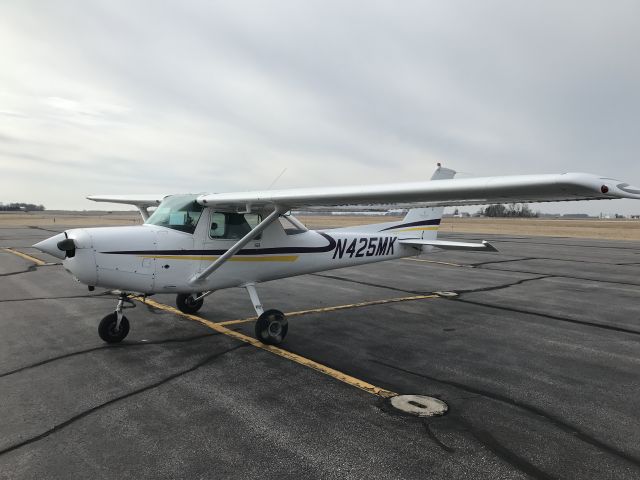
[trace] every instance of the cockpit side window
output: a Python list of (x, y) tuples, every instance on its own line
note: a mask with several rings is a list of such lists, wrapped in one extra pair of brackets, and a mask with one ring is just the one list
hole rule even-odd
[(210, 237), (213, 239), (241, 239), (261, 222), (261, 217), (256, 214), (247, 214), (223, 212), (213, 212), (211, 218)]
[(169, 228), (183, 232), (193, 234), (203, 210), (203, 206), (196, 202), (197, 195), (175, 195), (166, 198), (154, 212), (145, 223)]

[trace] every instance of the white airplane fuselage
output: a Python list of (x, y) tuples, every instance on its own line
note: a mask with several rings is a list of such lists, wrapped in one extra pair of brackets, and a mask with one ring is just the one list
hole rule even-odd
[[(209, 208), (205, 210), (193, 234), (154, 225), (74, 229), (66, 231), (67, 236), (73, 239), (76, 246), (75, 255), (63, 260), (64, 268), (82, 283), (89, 285), (142, 293), (192, 293), (234, 287), (292, 276), (416, 255), (422, 251), (419, 247), (403, 245), (398, 242), (398, 233), (384, 231), (385, 225), (398, 225), (397, 223), (381, 224), (371, 232), (368, 227), (317, 231), (309, 230), (289, 235), (278, 221), (270, 224), (258, 239), (253, 240), (214, 273), (200, 282), (190, 283), (194, 276), (201, 272), (235, 243), (236, 239), (212, 239), (209, 235)], [(53, 245), (65, 237), (57, 236), (51, 239)]]

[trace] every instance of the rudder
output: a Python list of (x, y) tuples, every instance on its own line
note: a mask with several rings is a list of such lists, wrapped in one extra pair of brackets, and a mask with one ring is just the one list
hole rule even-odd
[[(436, 239), (438, 230), (443, 213), (445, 207), (426, 207), (420, 208), (410, 209), (407, 213), (402, 222), (402, 228), (396, 230), (399, 234), (399, 238), (409, 238)], [(432, 181), (450, 179), (454, 178), (456, 171), (438, 166), (431, 178)]]

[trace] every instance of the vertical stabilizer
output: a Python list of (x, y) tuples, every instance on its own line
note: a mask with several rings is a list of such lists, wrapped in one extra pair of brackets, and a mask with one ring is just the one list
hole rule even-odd
[[(399, 238), (412, 238), (433, 239), (437, 239), (437, 233), (443, 213), (444, 207), (431, 207), (427, 208), (420, 208), (410, 209), (402, 222), (403, 228), (396, 230), (399, 234)], [(451, 179), (455, 177), (456, 171), (446, 168), (439, 164), (431, 178), (432, 181)]]

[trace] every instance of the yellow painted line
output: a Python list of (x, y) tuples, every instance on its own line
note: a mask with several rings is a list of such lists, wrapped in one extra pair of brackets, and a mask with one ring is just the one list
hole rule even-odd
[[(292, 255), (290, 256), (270, 256), (250, 257), (235, 256), (228, 260), (230, 261), (235, 262), (295, 262), (300, 257), (297, 255)], [(179, 260), (211, 261), (218, 259), (218, 256), (204, 256), (170, 255), (160, 255), (156, 256), (152, 255), (144, 255), (140, 258), (152, 258), (156, 259)]]
[(447, 262), (438, 261), (422, 259), (414, 258), (405, 258), (407, 257), (401, 259), (404, 260), (429, 263), (451, 266), (473, 268), (473, 266), (471, 265), (460, 264)]
[[(358, 303), (334, 306), (297, 311), (286, 313), (286, 317), (291, 317), (305, 315), (315, 313), (322, 313), (368, 306), (419, 300), (434, 298), (439, 298), (439, 296), (431, 294), (429, 295), (421, 295), (406, 297), (401, 297), (363, 302)], [(251, 322), (257, 320), (256, 316), (243, 319), (220, 322), (216, 324), (225, 326)]]
[(36, 264), (40, 266), (45, 265), (47, 262), (14, 249), (10, 248), (4, 248), (4, 250), (8, 252), (23, 258)]
[[(257, 339), (229, 329), (217, 323), (212, 322), (196, 315), (187, 314), (180, 311), (176, 308), (147, 299), (145, 303), (153, 307), (176, 314), (180, 316), (200, 323), (215, 331), (235, 339), (249, 344), (259, 349), (264, 350), (327, 375), (338, 380), (374, 395), (386, 398), (389, 398), (397, 395), (397, 393), (381, 388), (309, 359), (275, 346), (263, 344)], [(142, 302), (142, 297), (132, 297)]]

